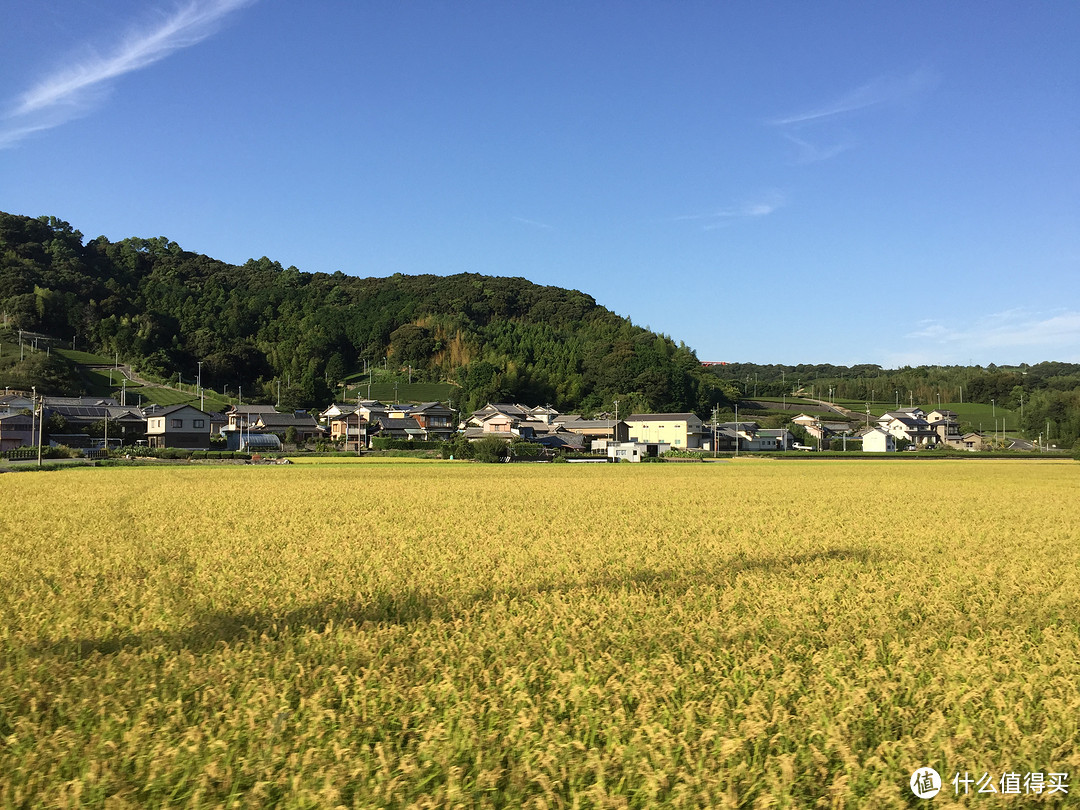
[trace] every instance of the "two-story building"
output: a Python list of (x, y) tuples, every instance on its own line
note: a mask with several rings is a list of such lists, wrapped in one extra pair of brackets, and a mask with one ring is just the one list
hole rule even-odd
[(210, 415), (194, 406), (181, 404), (154, 411), (147, 419), (147, 442), (150, 447), (161, 448), (169, 447), (197, 449), (210, 449)]
[(933, 446), (938, 444), (940, 440), (938, 432), (927, 420), (924, 413), (918, 409), (910, 408), (885, 413), (876, 421), (880, 428), (893, 435), (894, 439), (904, 439), (915, 445), (922, 446)]
[(962, 435), (960, 429), (958, 414), (952, 410), (944, 409), (938, 409), (927, 413), (925, 418), (929, 425), (938, 435), (938, 442), (958, 446), (962, 445)]
[(417, 423), (427, 440), (449, 440), (455, 432), (454, 413), (451, 409), (438, 402), (427, 402), (412, 407), (408, 413)]
[(260, 416), (277, 414), (276, 408), (271, 405), (233, 405), (225, 412), (228, 422), (227, 427), (231, 429), (244, 430), (254, 427)]
[(694, 413), (666, 413), (664, 414), (632, 414), (624, 419), (627, 426), (628, 441), (646, 444), (670, 444), (673, 449), (701, 449), (704, 435), (706, 431), (700, 418)]

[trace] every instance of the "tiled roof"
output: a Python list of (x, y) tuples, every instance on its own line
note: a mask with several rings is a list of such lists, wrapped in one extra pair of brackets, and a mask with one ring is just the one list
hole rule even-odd
[(652, 414), (632, 414), (624, 419), (624, 421), (657, 421), (661, 420), (672, 421), (680, 421), (694, 419), (698, 419), (697, 415), (693, 413), (656, 413)]

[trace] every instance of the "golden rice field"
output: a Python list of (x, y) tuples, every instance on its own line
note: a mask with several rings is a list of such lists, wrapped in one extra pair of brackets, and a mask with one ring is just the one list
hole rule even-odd
[[(953, 460), (907, 464), (863, 460), (641, 465), (479, 465), (460, 463), (118, 468), (0, 475), (0, 807), (596, 807), (1058, 807), (1080, 791), (1080, 463)], [(1070, 793), (955, 795), (956, 774), (1069, 773)], [(919, 801), (908, 788), (911, 771), (929, 765), (947, 782), (937, 798)]]

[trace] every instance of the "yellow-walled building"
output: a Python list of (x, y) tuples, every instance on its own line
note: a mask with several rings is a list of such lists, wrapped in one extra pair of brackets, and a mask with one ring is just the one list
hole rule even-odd
[(624, 420), (628, 427), (629, 441), (643, 443), (666, 443), (677, 449), (701, 449), (705, 426), (699, 417), (692, 413), (668, 413), (666, 414), (632, 414)]

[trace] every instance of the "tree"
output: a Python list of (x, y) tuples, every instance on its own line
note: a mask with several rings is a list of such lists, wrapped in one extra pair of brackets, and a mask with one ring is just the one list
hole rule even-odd
[(486, 463), (494, 463), (502, 461), (508, 456), (508, 448), (507, 444), (504, 440), (494, 436), (481, 438), (472, 444), (473, 456), (476, 460)]
[(402, 365), (409, 364), (420, 366), (426, 363), (435, 347), (431, 332), (427, 328), (413, 324), (405, 324), (394, 331), (391, 335), (391, 352), (396, 362)]
[(327, 361), (325, 374), (327, 382), (332, 388), (336, 388), (345, 376), (345, 365), (343, 357), (340, 353), (334, 352)]
[(509, 447), (509, 453), (511, 457), (530, 459), (534, 459), (540, 456), (541, 446), (533, 442), (521, 440), (519, 441), (512, 441)]

